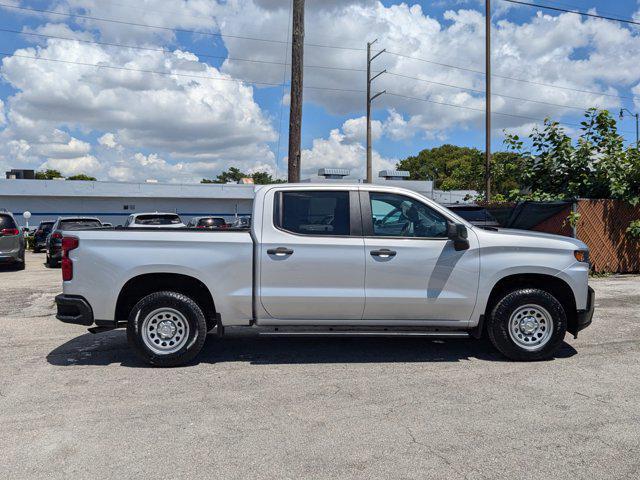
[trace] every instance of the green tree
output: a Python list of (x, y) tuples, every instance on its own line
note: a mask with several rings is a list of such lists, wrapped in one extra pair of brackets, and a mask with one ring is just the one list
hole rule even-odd
[(524, 148), (524, 142), (516, 135), (507, 135), (505, 143), (511, 151), (522, 158), (522, 186), (529, 190), (533, 196), (600, 198), (615, 198), (627, 200), (633, 204), (640, 203), (640, 157), (637, 147), (625, 148), (623, 137), (618, 134), (616, 122), (606, 110), (588, 109), (581, 124), (581, 133), (575, 144), (558, 122), (546, 119), (542, 128), (534, 128), (529, 137), (531, 146)]
[[(464, 147), (447, 144), (435, 148), (422, 150), (416, 156), (412, 156), (400, 161), (396, 168), (410, 172), (410, 179), (417, 180), (433, 180), (436, 188), (444, 190), (455, 190), (453, 189), (484, 191), (484, 152), (476, 148)], [(492, 157), (492, 183), (494, 192), (504, 194), (518, 187), (522, 160), (516, 152), (496, 152)]]
[(36, 172), (35, 177), (36, 179), (45, 180), (50, 180), (56, 178), (63, 178), (62, 174), (57, 170), (52, 169), (48, 169), (44, 171), (40, 171)]
[(255, 184), (264, 184), (283, 183), (285, 180), (275, 179), (267, 172), (257, 171), (251, 174), (247, 174), (235, 167), (231, 167), (226, 171), (221, 172), (215, 179), (202, 179), (200, 183), (207, 184), (215, 183), (220, 184), (232, 182), (232, 183), (236, 183), (244, 178), (252, 178)]
[(82, 173), (80, 174), (79, 174), (67, 177), (67, 180), (75, 180), (90, 181), (94, 181), (98, 180), (95, 177), (89, 176), (83, 173)]

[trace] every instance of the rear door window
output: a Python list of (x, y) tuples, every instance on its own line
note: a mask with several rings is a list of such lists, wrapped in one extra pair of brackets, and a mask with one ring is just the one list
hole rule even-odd
[(292, 233), (308, 235), (346, 236), (350, 235), (350, 207), (348, 191), (287, 191), (278, 193), (280, 197), (276, 202), (276, 226)]

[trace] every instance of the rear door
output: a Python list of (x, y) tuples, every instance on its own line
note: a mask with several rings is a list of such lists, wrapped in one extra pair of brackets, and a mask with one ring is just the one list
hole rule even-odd
[(470, 249), (457, 251), (447, 235), (447, 217), (417, 195), (376, 191), (362, 191), (361, 198), (365, 247), (366, 277), (365, 281), (366, 297), (364, 320), (388, 320), (392, 322), (409, 322), (419, 320), (442, 322), (468, 321), (475, 305), (479, 278), (479, 258), (476, 237), (469, 231)]
[(265, 211), (259, 255), (260, 268), (259, 297), (264, 309), (271, 318), (287, 320), (361, 320), (364, 307), (364, 282), (365, 270), (364, 247), (359, 201), (357, 188), (338, 187), (330, 189), (313, 188), (285, 189), (268, 192), (265, 201), (265, 208), (273, 204), (273, 211)]

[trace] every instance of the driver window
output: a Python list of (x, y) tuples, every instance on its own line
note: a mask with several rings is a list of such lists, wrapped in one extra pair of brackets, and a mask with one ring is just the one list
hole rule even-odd
[(378, 236), (411, 237), (430, 238), (447, 238), (447, 219), (426, 205), (414, 199), (402, 195), (387, 193), (370, 192), (370, 197), (373, 227), (373, 235)]

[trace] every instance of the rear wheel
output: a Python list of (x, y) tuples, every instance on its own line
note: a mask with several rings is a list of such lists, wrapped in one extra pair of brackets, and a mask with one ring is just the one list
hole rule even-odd
[(16, 270), (24, 270), (26, 266), (24, 255), (21, 260), (21, 261), (16, 262), (15, 267)]
[(487, 328), (490, 340), (497, 349), (509, 359), (521, 361), (540, 360), (552, 357), (564, 339), (567, 325), (566, 315), (562, 304), (552, 295), (544, 290), (530, 288), (512, 291), (499, 300), (491, 312)]
[(50, 268), (55, 268), (57, 265), (56, 261), (51, 257), (47, 253), (46, 260), (46, 265)]
[(207, 326), (204, 314), (198, 305), (189, 297), (180, 293), (168, 291), (163, 291), (147, 295), (135, 305), (130, 313), (127, 329), (127, 336), (130, 345), (143, 360), (152, 365), (166, 367), (178, 366), (186, 363), (193, 359), (201, 350), (205, 342), (207, 331)]

